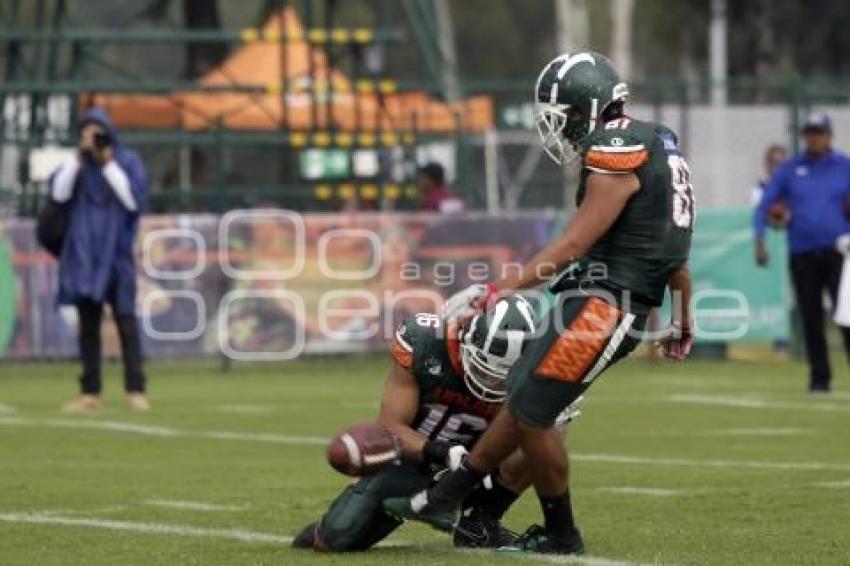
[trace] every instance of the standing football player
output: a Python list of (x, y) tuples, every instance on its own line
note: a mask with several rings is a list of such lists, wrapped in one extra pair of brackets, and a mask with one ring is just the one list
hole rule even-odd
[(582, 549), (581, 537), (573, 522), (566, 472), (566, 452), (553, 427), (557, 415), (584, 392), (603, 371), (635, 349), (641, 339), (650, 309), (661, 305), (668, 286), (674, 303), (672, 326), (659, 345), (666, 356), (680, 361), (688, 355), (692, 341), (689, 308), (691, 283), (687, 264), (694, 218), (694, 202), (688, 165), (680, 152), (675, 134), (663, 125), (639, 121), (623, 114), (628, 91), (609, 59), (593, 51), (559, 56), (545, 66), (536, 82), (537, 124), (545, 151), (560, 165), (570, 160), (573, 153), (581, 159), (582, 170), (576, 199), (578, 208), (564, 233), (529, 261), (519, 273), (488, 285), (472, 286), (449, 299), (444, 307), (448, 315), (458, 317), (489, 308), (500, 295), (534, 287), (570, 266), (551, 286), (558, 300), (541, 321), (542, 333), (529, 344), (509, 373), (506, 384), (510, 394), (507, 403), (458, 469), (444, 476), (435, 486), (410, 498), (388, 499), (384, 508), (397, 517), (419, 520), (444, 528), (457, 521), (458, 504), (518, 446), (526, 457), (543, 512), (544, 526), (532, 525), (516, 542), (514, 549), (531, 552), (570, 554)]
[[(386, 498), (412, 495), (428, 486), (436, 472), (459, 465), (460, 459), (476, 442), (498, 412), (508, 394), (504, 386), (506, 375), (525, 347), (536, 328), (536, 318), (530, 302), (522, 296), (511, 296), (497, 302), (492, 310), (478, 315), (460, 325), (455, 323), (447, 327), (439, 315), (428, 313), (416, 313), (398, 327), (392, 348), (393, 365), (385, 385), (378, 422), (393, 432), (400, 446), (401, 462), (359, 480), (346, 488), (332, 503), (322, 519), (305, 527), (294, 539), (293, 547), (335, 552), (366, 550), (393, 532), (402, 522), (384, 511), (382, 503)], [(493, 473), (489, 489), (482, 486), (470, 494), (464, 505), (468, 510), (454, 530), (454, 544), (460, 547), (498, 547), (514, 543), (516, 535), (501, 526), (499, 520), (531, 482), (522, 453), (517, 450)], [(564, 425), (578, 413), (569, 408), (557, 420), (559, 441), (563, 444)]]

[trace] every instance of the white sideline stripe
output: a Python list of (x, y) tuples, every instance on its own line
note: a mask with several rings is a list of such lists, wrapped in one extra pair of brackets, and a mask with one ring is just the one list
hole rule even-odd
[(106, 513), (108, 514), (120, 512), (127, 510), (127, 506), (110, 506), (108, 507), (102, 507), (90, 509), (64, 509), (60, 510), (56, 509), (40, 512), (46, 515), (81, 515), (102, 514)]
[(1, 403), (0, 404), (0, 415), (9, 415), (14, 414), (18, 411), (12, 406), (7, 404)]
[(272, 407), (260, 405), (221, 405), (216, 408), (217, 411), (230, 414), (259, 415), (268, 413), (272, 411)]
[[(21, 524), (54, 525), (74, 527), (83, 527), (158, 535), (165, 535), (200, 538), (218, 538), (253, 543), (263, 543), (289, 545), (294, 537), (241, 529), (209, 528), (177, 524), (167, 524), (97, 519), (62, 517), (50, 512), (13, 512), (0, 514), (0, 521)], [(524, 554), (513, 556), (506, 553), (503, 558), (509, 559), (520, 558), (558, 564), (578, 564), (592, 566), (636, 566), (632, 563), (587, 556), (548, 557), (541, 555)], [(402, 540), (379, 544), (380, 547), (402, 547), (407, 546)], [(463, 553), (486, 554), (485, 551), (470, 550)], [(491, 552), (486, 552), (487, 556), (493, 556)]]
[(234, 440), (264, 442), (281, 444), (326, 445), (329, 439), (323, 437), (291, 435), (285, 435), (270, 433), (250, 433), (231, 431), (193, 431), (163, 426), (155, 426), (116, 421), (87, 420), (51, 418), (42, 420), (19, 417), (8, 417), (0, 416), (0, 425), (13, 426), (43, 426), (57, 428), (75, 428), (99, 430), (114, 432), (124, 432), (149, 436), (179, 438), (199, 438), (221, 440)]
[[(48, 419), (40, 420), (11, 416), (0, 416), (0, 426), (42, 426), (60, 428), (81, 428), (148, 435), (162, 437), (185, 438), (199, 438), (223, 440), (233, 440), (298, 445), (316, 445), (325, 446), (329, 439), (324, 437), (224, 431), (191, 431), (175, 429), (168, 427), (156, 427), (123, 422), (111, 421), (65, 419)], [(731, 468), (777, 470), (819, 470), (850, 471), (850, 463), (798, 462), (774, 462), (766, 461), (695, 459), (659, 457), (645, 457), (616, 454), (582, 453), (572, 453), (571, 458), (578, 461), (601, 463), (668, 466)]]
[(217, 538), (256, 543), (285, 544), (291, 543), (293, 537), (253, 531), (244, 529), (208, 528), (177, 524), (166, 524), (87, 518), (64, 517), (44, 512), (14, 512), (10, 513), (0, 513), (0, 521), (9, 523), (54, 525), (95, 528), (158, 535), (169, 535), (187, 537)]
[(683, 394), (672, 394), (664, 400), (677, 403), (689, 403), (753, 409), (804, 410), (834, 412), (850, 412), (850, 404), (831, 403), (823, 402), (819, 399), (814, 399), (810, 402), (798, 402), (772, 401), (761, 398), (717, 395)]
[(819, 482), (812, 485), (819, 487), (834, 488), (850, 488), (850, 479), (846, 480)]
[[(497, 564), (506, 563), (510, 560), (512, 564), (518, 561), (541, 562), (556, 564), (587, 566), (640, 566), (635, 563), (624, 561), (584, 555), (579, 556), (575, 555), (564, 556), (524, 553), (501, 552), (495, 553), (491, 550), (475, 549), (455, 549), (453, 552), (484, 557), (487, 557), (487, 564)], [(424, 551), (432, 552), (434, 550), (423, 545), (418, 545)]]
[[(93, 519), (60, 516), (65, 511), (40, 511), (38, 512), (12, 512), (0, 513), (0, 522), (23, 524), (52, 525), (95, 528), (155, 535), (166, 535), (201, 538), (217, 538), (252, 543), (264, 543), (289, 545), (294, 537), (254, 531), (240, 528), (217, 528), (197, 527), (189, 525), (152, 523), (102, 519)], [(376, 547), (389, 548), (407, 546), (404, 541), (380, 542)], [(78, 514), (86, 511), (77, 511)]]
[(627, 486), (611, 486), (609, 487), (602, 487), (596, 488), (596, 491), (618, 494), (629, 495), (640, 495), (660, 497), (665, 497), (687, 495), (692, 492), (681, 490), (662, 488), (641, 487)]
[(249, 509), (246, 506), (226, 505), (203, 502), (179, 500), (159, 499), (148, 499), (143, 502), (147, 505), (166, 508), (199, 511), (208, 511), (212, 512), (219, 511), (243, 511)]
[(811, 429), (797, 428), (741, 428), (719, 429), (705, 431), (697, 434), (701, 436), (788, 436), (814, 434), (816, 431)]
[(796, 462), (783, 462), (731, 460), (673, 458), (660, 457), (656, 458), (609, 454), (596, 454), (579, 453), (570, 455), (571, 460), (599, 463), (647, 465), (675, 467), (711, 467), (716, 468), (778, 470), (817, 471), (821, 470), (842, 471), (850, 471), (850, 463)]

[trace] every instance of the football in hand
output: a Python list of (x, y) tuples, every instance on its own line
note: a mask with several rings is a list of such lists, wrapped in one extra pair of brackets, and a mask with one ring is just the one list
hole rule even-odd
[(397, 438), (389, 429), (373, 423), (364, 423), (351, 426), (337, 433), (329, 443), (327, 455), (328, 461), (332, 467), (341, 473), (350, 476), (361, 476), (373, 474), (399, 461), (401, 453)]

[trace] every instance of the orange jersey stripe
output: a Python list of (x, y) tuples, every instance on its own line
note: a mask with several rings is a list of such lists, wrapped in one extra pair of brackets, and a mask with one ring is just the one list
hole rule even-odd
[(648, 157), (648, 152), (644, 149), (628, 152), (607, 152), (591, 150), (586, 154), (585, 163), (586, 166), (609, 171), (630, 171), (637, 168), (647, 161)]
[(411, 369), (413, 364), (413, 352), (411, 351), (396, 339), (394, 339), (391, 351), (394, 360), (405, 369)]
[(536, 369), (535, 373), (540, 376), (574, 383), (582, 380), (588, 368), (598, 356), (610, 337), (620, 317), (620, 310), (597, 297), (592, 297), (587, 302), (571, 324), (567, 331), (557, 339)]
[(446, 335), (448, 355), (452, 369), (456, 375), (463, 375), (462, 363), (460, 357), (460, 344), (458, 334), (459, 326), (457, 322), (453, 322), (448, 327), (446, 331)]

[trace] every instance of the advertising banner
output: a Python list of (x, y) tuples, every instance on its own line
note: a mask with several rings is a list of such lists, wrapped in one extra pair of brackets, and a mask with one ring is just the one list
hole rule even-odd
[[(304, 353), (365, 352), (384, 348), (399, 320), (418, 311), (435, 312), (447, 296), (473, 283), (490, 281), (518, 268), (563, 228), (554, 213), (536, 211), (512, 215), (403, 213), (297, 214), (281, 209), (251, 209), (216, 215), (144, 216), (137, 242), (138, 289), (137, 304), (145, 350), (148, 357), (192, 357), (223, 354), (235, 360), (286, 360)], [(784, 237), (779, 233), (770, 234), (771, 265), (765, 269), (754, 266), (749, 210), (703, 211), (698, 218), (691, 257), (699, 339), (767, 341), (788, 337), (788, 297)], [(32, 219), (11, 219), (0, 223), (0, 351), (4, 357), (27, 359), (76, 356), (76, 309), (56, 306), (57, 263), (37, 246)], [(109, 315), (103, 318), (104, 351), (114, 356), (118, 351), (118, 338)]]
[[(412, 312), (437, 310), (446, 296), (470, 284), (496, 278), (507, 269), (516, 269), (551, 238), (555, 215), (537, 212), (495, 217), (471, 213), (458, 215), (371, 213), (301, 215), (278, 209), (254, 209), (215, 215), (144, 216), (137, 242), (138, 290), (137, 304), (146, 355), (188, 357), (223, 353), (236, 360), (286, 360), (303, 353), (361, 352), (384, 348), (397, 322)], [(16, 219), (2, 223), (3, 239), (0, 256), (0, 345), (4, 356), (18, 358), (75, 356), (77, 319), (74, 307), (56, 307), (57, 263), (36, 245), (32, 220)], [(114, 355), (118, 350), (117, 336), (109, 316), (103, 322), (104, 350)]]

